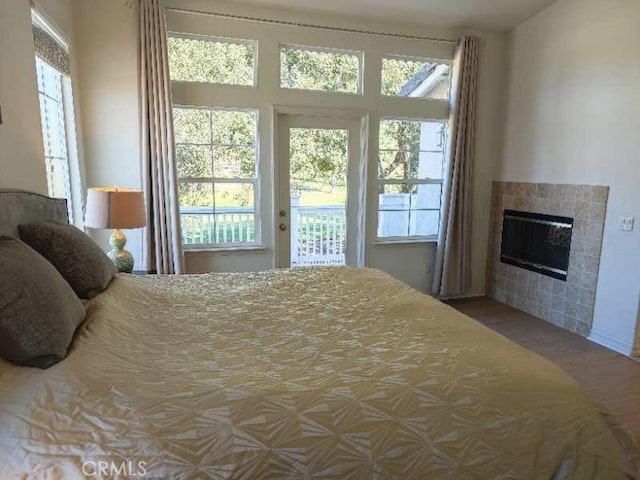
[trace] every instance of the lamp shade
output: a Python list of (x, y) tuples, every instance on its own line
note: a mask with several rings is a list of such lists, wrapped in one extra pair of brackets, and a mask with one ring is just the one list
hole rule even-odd
[(119, 229), (128, 229), (144, 227), (146, 223), (146, 219), (143, 193), (137, 190), (115, 187), (88, 188), (85, 222), (86, 226), (92, 228)]

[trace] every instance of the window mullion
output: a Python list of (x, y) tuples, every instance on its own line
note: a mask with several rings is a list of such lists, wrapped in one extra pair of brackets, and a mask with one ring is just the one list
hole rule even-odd
[(378, 181), (388, 185), (439, 185), (443, 183), (443, 179), (380, 179), (379, 177)]
[[(178, 177), (178, 183), (209, 183), (213, 182), (218, 183), (250, 184), (252, 184), (258, 179), (255, 177), (248, 178), (240, 177)], [(53, 158), (59, 158), (57, 157), (50, 157)]]

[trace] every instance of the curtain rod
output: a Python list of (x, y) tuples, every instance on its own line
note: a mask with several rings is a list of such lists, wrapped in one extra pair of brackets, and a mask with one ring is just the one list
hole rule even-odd
[(293, 27), (326, 30), (348, 33), (358, 34), (381, 37), (388, 37), (413, 40), (426, 41), (437, 43), (456, 45), (460, 41), (439, 38), (381, 32), (377, 32), (365, 30), (340, 27), (334, 27), (303, 23), (246, 16), (230, 14), (210, 12), (198, 10), (170, 7), (166, 7), (167, 11), (208, 16), (245, 21), (259, 23), (273, 24)]

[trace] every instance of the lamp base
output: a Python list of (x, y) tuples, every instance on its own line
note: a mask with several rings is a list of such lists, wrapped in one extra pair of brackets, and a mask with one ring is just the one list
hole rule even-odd
[(134, 265), (134, 260), (132, 254), (123, 248), (126, 244), (126, 236), (121, 230), (117, 229), (111, 234), (109, 243), (113, 247), (106, 255), (113, 261), (117, 268), (118, 272), (125, 273), (132, 273)]

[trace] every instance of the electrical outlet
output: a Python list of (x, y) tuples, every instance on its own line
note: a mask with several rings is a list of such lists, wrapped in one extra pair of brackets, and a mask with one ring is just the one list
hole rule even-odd
[(622, 231), (629, 232), (633, 231), (634, 227), (634, 217), (620, 217), (620, 219), (619, 230)]

